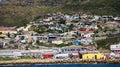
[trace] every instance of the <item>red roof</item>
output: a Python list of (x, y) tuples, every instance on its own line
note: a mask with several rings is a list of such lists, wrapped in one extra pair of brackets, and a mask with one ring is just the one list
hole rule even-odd
[(77, 31), (79, 32), (84, 32), (88, 33), (91, 32), (95, 32), (93, 31), (95, 30), (91, 29), (82, 28)]
[(17, 30), (13, 27), (0, 27), (0, 31), (15, 31)]

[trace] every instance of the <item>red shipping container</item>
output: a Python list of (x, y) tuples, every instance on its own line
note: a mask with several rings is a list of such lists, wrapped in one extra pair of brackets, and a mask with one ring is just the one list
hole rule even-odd
[(45, 54), (43, 55), (44, 59), (49, 59), (53, 57), (53, 55), (51, 54)]

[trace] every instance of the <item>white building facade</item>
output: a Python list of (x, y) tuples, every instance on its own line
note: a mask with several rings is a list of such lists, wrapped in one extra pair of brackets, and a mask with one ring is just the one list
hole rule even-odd
[(117, 45), (111, 45), (110, 48), (111, 52), (110, 55), (111, 57), (115, 57), (120, 58), (120, 44), (115, 44)]

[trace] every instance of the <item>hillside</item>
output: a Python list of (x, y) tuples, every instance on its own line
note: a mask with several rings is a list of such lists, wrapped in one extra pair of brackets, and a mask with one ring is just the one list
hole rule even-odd
[(8, 0), (4, 1), (6, 2), (3, 2), (0, 6), (0, 25), (9, 26), (15, 26), (15, 25), (19, 26), (24, 25), (29, 22), (34, 20), (33, 19), (37, 16), (38, 16), (42, 14), (57, 12), (59, 11), (67, 13), (75, 11), (73, 12), (80, 12), (78, 11), (92, 14), (107, 15), (112, 15), (119, 16), (120, 14), (120, 8), (119, 10), (120, 6), (120, 1), (118, 0), (86, 0), (88, 1), (84, 0), (9, 0), (9, 3)]

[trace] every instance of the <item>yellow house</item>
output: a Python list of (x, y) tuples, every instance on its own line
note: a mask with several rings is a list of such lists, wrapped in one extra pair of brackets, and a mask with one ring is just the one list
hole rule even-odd
[(104, 54), (83, 54), (82, 57), (83, 60), (93, 60), (97, 59), (98, 60), (104, 58)]

